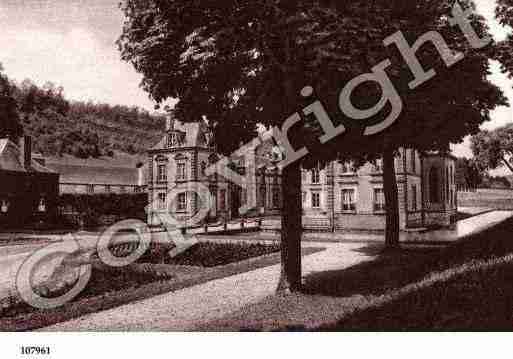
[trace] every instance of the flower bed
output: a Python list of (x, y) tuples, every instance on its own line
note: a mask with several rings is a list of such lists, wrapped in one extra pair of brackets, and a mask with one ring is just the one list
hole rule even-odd
[(153, 247), (138, 261), (144, 263), (162, 263), (174, 265), (182, 265), (208, 267), (213, 267), (241, 261), (247, 259), (273, 253), (280, 251), (280, 245), (275, 243), (271, 244), (253, 243), (227, 243), (205, 242), (200, 242), (190, 248), (185, 252), (171, 259), (168, 254), (169, 248), (159, 247)]
[[(87, 314), (116, 307), (137, 300), (203, 283), (216, 279), (279, 263), (280, 259), (279, 245), (250, 244), (242, 243), (223, 243), (203, 242), (196, 245), (172, 260), (168, 256), (169, 247), (154, 246), (139, 262), (128, 267), (114, 268), (94, 264), (90, 281), (82, 293), (73, 300), (61, 307), (48, 310), (39, 310), (24, 303), (16, 295), (0, 300), (0, 331), (29, 330), (51, 325)], [(74, 284), (68, 277), (64, 283), (50, 285), (46, 284), (38, 286), (36, 290), (40, 295), (47, 297), (55, 297), (68, 291)], [(305, 255), (317, 252), (322, 249), (305, 249)]]

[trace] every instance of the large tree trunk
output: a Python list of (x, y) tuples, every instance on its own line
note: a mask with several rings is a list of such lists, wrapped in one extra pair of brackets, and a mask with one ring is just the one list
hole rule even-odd
[(394, 152), (390, 147), (385, 146), (383, 157), (383, 179), (386, 208), (386, 219), (385, 242), (386, 250), (399, 248), (399, 207), (397, 182), (395, 173)]
[(301, 286), (301, 245), (302, 223), (301, 184), (301, 165), (300, 161), (296, 161), (283, 169), (281, 186), (282, 190), (281, 252), (281, 274), (278, 289), (279, 292), (295, 292), (300, 290)]

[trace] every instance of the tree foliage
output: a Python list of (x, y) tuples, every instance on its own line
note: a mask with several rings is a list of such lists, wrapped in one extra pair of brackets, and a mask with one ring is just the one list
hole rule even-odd
[(474, 190), (478, 188), (482, 182), (484, 177), (482, 169), (478, 165), (473, 159), (462, 158), (458, 158), (456, 162), (456, 170), (455, 177), (456, 181), (457, 189), (466, 191), (469, 190)]
[[(118, 42), (123, 59), (131, 63), (143, 76), (142, 86), (158, 103), (169, 97), (178, 98), (177, 115), (184, 121), (194, 121), (204, 115), (211, 121), (221, 152), (229, 153), (255, 134), (255, 125), (280, 126), (290, 114), (311, 104), (313, 97), (301, 98), (299, 94), (304, 85), (311, 85), (337, 125), (341, 123), (349, 130), (335, 140), (321, 146), (318, 138), (321, 133), (318, 123), (311, 116), (290, 131), (289, 136), (295, 148), (307, 147), (311, 153), (301, 161), (307, 167), (338, 158), (355, 159), (361, 162), (385, 153), (390, 157), (400, 147), (406, 146), (424, 150), (446, 148), (450, 142), (457, 142), (470, 133), (476, 133), (483, 121), (488, 120), (490, 109), (506, 102), (500, 90), (486, 79), (489, 69), (489, 53), (471, 48), (462, 31), (450, 25), (449, 19), (454, 1), (327, 1), (319, 0), (273, 1), (263, 0), (241, 1), (230, 0), (221, 2), (206, 1), (124, 0), (121, 5), (125, 15), (123, 32)], [(340, 114), (338, 96), (344, 84), (387, 58), (393, 63), (387, 70), (404, 102), (404, 108), (399, 120), (385, 132), (375, 136), (362, 137), (365, 126), (384, 120), (384, 113), (365, 121), (356, 121)], [(384, 38), (400, 29), (410, 44), (428, 31), (437, 31), (442, 34), (453, 51), (460, 51), (465, 59), (449, 69), (433, 46), (426, 45), (417, 53), (421, 63), (436, 71), (437, 77), (412, 91), (408, 85), (412, 78), (411, 72), (396, 48), (383, 45)], [(290, 219), (295, 226), (301, 223), (291, 206), (300, 206), (298, 189), (288, 183), (288, 174), (284, 173), (285, 208), (283, 221), (285, 232)], [(357, 108), (373, 107), (382, 94), (379, 87), (367, 83), (354, 92), (353, 101)], [(473, 15), (472, 24), (481, 38), (488, 34), (483, 18)], [(388, 200), (397, 198), (396, 183), (384, 181)], [(461, 1), (464, 10), (472, 6), (471, 1)], [(398, 238), (398, 228), (395, 220), (393, 235)], [(297, 172), (289, 179), (296, 183)]]
[(16, 142), (18, 138), (22, 135), (23, 131), (22, 127), (20, 123), (19, 115), (16, 101), (12, 94), (13, 86), (8, 79), (2, 72), (3, 69), (0, 63), (0, 138), (8, 138)]
[(475, 160), (482, 169), (487, 170), (495, 169), (504, 165), (513, 172), (513, 125), (512, 124), (490, 131), (484, 130), (471, 138), (471, 148), (475, 157)]
[[(502, 65), (503, 71), (508, 72), (510, 77), (513, 78), (513, 33), (510, 33), (505, 40), (501, 41), (497, 46), (495, 50), (495, 57)], [(499, 21), (503, 26), (507, 27), (511, 30), (513, 30), (513, 0), (498, 0), (496, 11), (496, 16)]]

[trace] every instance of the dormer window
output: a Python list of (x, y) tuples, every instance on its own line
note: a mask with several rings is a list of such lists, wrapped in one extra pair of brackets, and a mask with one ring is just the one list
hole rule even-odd
[(0, 205), (0, 209), (1, 213), (7, 213), (9, 211), (9, 207), (10, 205), (9, 201), (5, 200), (1, 200)]
[(42, 212), (40, 213), (46, 212), (46, 202), (44, 197), (43, 197), (41, 198), (40, 198), (38, 206), (38, 212)]
[(185, 133), (178, 131), (173, 131), (168, 134), (167, 143), (167, 147), (169, 148), (182, 146), (185, 140)]
[(353, 163), (351, 162), (342, 162), (341, 167), (341, 172), (344, 174), (354, 174), (356, 171), (356, 169)]
[(373, 164), (373, 171), (376, 172), (382, 172), (383, 170), (383, 164), (382, 159), (378, 159), (374, 160), (372, 164)]

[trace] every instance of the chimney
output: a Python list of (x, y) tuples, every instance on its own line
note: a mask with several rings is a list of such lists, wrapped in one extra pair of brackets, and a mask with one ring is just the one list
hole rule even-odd
[(137, 185), (140, 187), (144, 186), (145, 184), (144, 171), (144, 167), (143, 163), (138, 163), (136, 167), (138, 171), (138, 181)]
[(172, 131), (174, 128), (174, 119), (172, 114), (168, 114), (166, 117), (166, 132)]
[(22, 163), (25, 170), (30, 170), (31, 168), (32, 152), (32, 141), (30, 136), (25, 136), (20, 139), (19, 151), (20, 149), (20, 163)]

